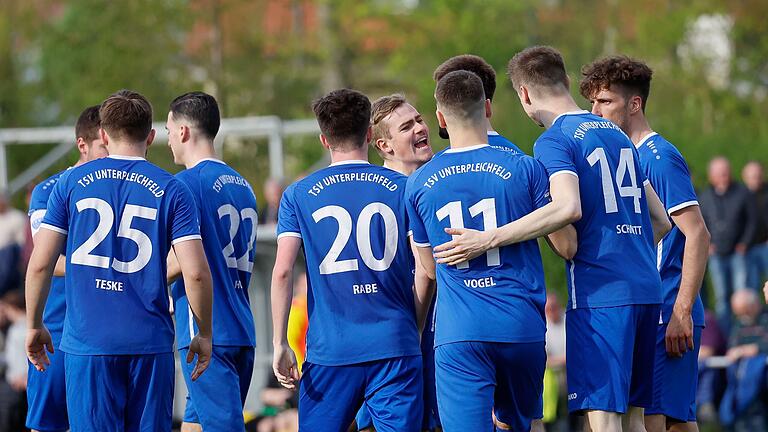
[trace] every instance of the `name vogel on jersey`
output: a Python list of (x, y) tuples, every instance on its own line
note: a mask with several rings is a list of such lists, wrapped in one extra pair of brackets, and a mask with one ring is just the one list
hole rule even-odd
[(333, 174), (325, 177), (320, 181), (316, 182), (307, 192), (313, 196), (318, 196), (325, 186), (329, 186), (338, 183), (358, 181), (356, 182), (367, 182), (379, 184), (390, 191), (394, 192), (398, 189), (398, 185), (394, 183), (387, 177), (381, 174), (365, 172), (355, 172), (351, 173), (345, 173)]
[(437, 183), (439, 179), (443, 179), (452, 175), (470, 173), (489, 173), (494, 174), (503, 179), (508, 180), (512, 174), (504, 167), (494, 163), (488, 162), (480, 162), (476, 163), (471, 163), (454, 165), (443, 168), (436, 173), (429, 176), (424, 184), (425, 187), (430, 188)]
[(162, 197), (166, 192), (154, 181), (145, 175), (140, 173), (114, 169), (104, 168), (87, 174), (77, 181), (82, 187), (86, 187), (98, 180), (107, 179), (113, 179), (137, 183), (145, 187), (157, 198)]

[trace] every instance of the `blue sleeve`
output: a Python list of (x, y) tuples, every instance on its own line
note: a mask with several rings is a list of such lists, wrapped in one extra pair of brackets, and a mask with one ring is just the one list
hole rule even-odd
[(286, 236), (301, 238), (301, 231), (298, 218), (294, 196), (295, 190), (295, 184), (287, 188), (283, 193), (279, 207), (277, 229), (277, 236), (278, 238)]
[(200, 225), (193, 196), (188, 187), (183, 183), (175, 180), (176, 186), (173, 190), (173, 195), (171, 203), (171, 215), (170, 234), (173, 245), (186, 240), (201, 239), (200, 232)]
[(697, 197), (692, 184), (689, 170), (682, 156), (676, 152), (665, 151), (657, 154), (649, 160), (644, 168), (645, 173), (669, 214), (686, 207), (693, 205), (698, 205)]
[(33, 190), (30, 196), (30, 199), (28, 215), (31, 216), (35, 211), (40, 210), (47, 210), (47, 202), (50, 195), (46, 193), (46, 190), (44, 190), (44, 183), (39, 183)]
[(534, 159), (530, 163), (531, 169), (529, 174), (530, 190), (532, 199), (536, 209), (540, 208), (551, 202), (549, 187), (549, 182), (546, 170), (540, 162)]
[(577, 169), (574, 162), (574, 157), (570, 149), (567, 144), (550, 137), (546, 137), (538, 139), (534, 146), (534, 157), (542, 163), (547, 172), (549, 177), (562, 173), (569, 173), (577, 176)]
[(187, 186), (191, 194), (191, 196), (195, 204), (195, 210), (198, 221), (202, 222), (202, 204), (201, 200), (202, 194), (200, 188), (200, 173), (196, 176), (190, 175), (189, 170), (184, 170), (176, 175), (176, 178), (182, 183)]
[(408, 229), (411, 233), (413, 237), (413, 242), (420, 247), (426, 247), (430, 245), (426, 229), (420, 215), (417, 210), (414, 202), (415, 198), (414, 194), (409, 182), (408, 186), (406, 188), (406, 206), (408, 221)]
[(67, 181), (58, 181), (54, 187), (48, 200), (46, 213), (40, 227), (44, 227), (65, 235), (68, 233), (69, 221), (69, 217)]

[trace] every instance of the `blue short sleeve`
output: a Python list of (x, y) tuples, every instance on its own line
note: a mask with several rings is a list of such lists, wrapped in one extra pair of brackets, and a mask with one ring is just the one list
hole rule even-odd
[(415, 198), (413, 192), (413, 188), (409, 187), (410, 183), (409, 181), (405, 193), (405, 202), (408, 221), (408, 229), (412, 236), (414, 244), (419, 247), (428, 247), (430, 244), (425, 226), (421, 217), (416, 209), (416, 206), (414, 202)]
[(546, 170), (542, 164), (537, 160), (533, 160), (531, 165), (530, 180), (532, 199), (537, 209), (540, 208), (551, 202), (549, 187), (549, 182)]
[(68, 233), (69, 221), (69, 214), (68, 203), (66, 197), (68, 193), (66, 189), (67, 182), (63, 181), (59, 181), (54, 187), (47, 204), (47, 210), (42, 223), (39, 227), (49, 229), (65, 235)]
[(665, 208), (669, 214), (686, 207), (693, 205), (698, 205), (697, 197), (692, 185), (689, 171), (687, 165), (680, 155), (675, 152), (666, 151), (659, 155), (659, 159), (651, 158), (647, 162), (648, 165), (646, 171), (650, 181), (662, 201)]
[(197, 215), (198, 211), (194, 203), (194, 198), (186, 185), (179, 181), (175, 181), (174, 195), (172, 198), (172, 220), (170, 232), (172, 244), (187, 240), (201, 239), (200, 232), (200, 223)]
[(534, 157), (542, 163), (546, 170), (549, 177), (563, 173), (566, 173), (578, 176), (576, 167), (574, 161), (574, 157), (569, 147), (564, 143), (548, 137), (543, 137), (536, 141), (534, 148)]
[(295, 184), (287, 188), (284, 192), (280, 202), (278, 214), (277, 233), (277, 238), (286, 237), (294, 237), (301, 238), (301, 231), (297, 214), (294, 193), (295, 195)]

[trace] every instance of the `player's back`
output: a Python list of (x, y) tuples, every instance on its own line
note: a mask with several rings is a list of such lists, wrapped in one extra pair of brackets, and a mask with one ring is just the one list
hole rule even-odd
[[(255, 346), (255, 333), (253, 317), (250, 307), (248, 291), (254, 260), (257, 223), (256, 198), (249, 183), (240, 174), (223, 162), (215, 159), (204, 159), (193, 167), (177, 174), (177, 178), (188, 186), (194, 198), (201, 226), (201, 235), (206, 256), (211, 270), (214, 296), (212, 322), (215, 345), (240, 346)], [(197, 330), (186, 296), (183, 280), (179, 280), (171, 287), (176, 304), (177, 343), (180, 348), (187, 347)]]
[[(676, 147), (659, 134), (652, 133), (640, 142), (637, 146), (641, 166), (646, 177), (651, 183), (665, 208), (670, 215), (678, 210), (694, 205), (698, 205), (696, 194), (691, 182), (689, 169), (682, 155)], [(657, 265), (661, 277), (663, 301), (662, 308), (662, 322), (668, 322), (678, 293), (682, 275), (682, 263), (686, 237), (672, 221), (672, 230), (660, 241), (656, 250)], [(704, 310), (701, 298), (697, 297), (692, 310), (692, 318), (695, 325), (704, 325)]]
[[(424, 246), (435, 246), (451, 240), (443, 229), (450, 227), (489, 230), (516, 220), (549, 202), (547, 178), (543, 168), (532, 158), (495, 150), (486, 144), (460, 149), (450, 149), (435, 157), (409, 178), (407, 189), (410, 220), (415, 242)], [(467, 263), (456, 266), (437, 265), (438, 288), (435, 345), (461, 341), (530, 342), (543, 341), (545, 328), (543, 313), (545, 294), (542, 264), (537, 242), (533, 240), (491, 250)]]
[[(66, 308), (64, 282), (64, 277), (58, 276), (52, 276), (49, 294), (44, 311), (43, 322), (50, 333), (54, 342), (54, 346), (58, 347), (62, 334)], [(54, 187), (60, 178), (67, 170), (56, 173), (35, 186), (30, 196), (30, 200), (28, 216), (30, 217), (30, 226), (33, 235), (37, 232), (42, 222), (47, 209), (48, 200)]]
[(343, 365), (420, 353), (412, 290), (413, 278), (413, 259), (407, 236), (407, 224), (404, 200), (405, 177), (397, 172), (360, 161), (351, 161), (331, 165), (291, 185), (284, 193), (280, 208), (278, 236), (302, 237), (307, 268), (309, 325), (307, 335), (307, 362), (325, 365)]
[(166, 258), (172, 243), (199, 237), (199, 226), (188, 189), (168, 173), (140, 157), (112, 156), (93, 161), (68, 171), (54, 188), (44, 222), (45, 227), (67, 234), (66, 315), (61, 348), (68, 353), (89, 355), (144, 354), (170, 352), (173, 348), (173, 330), (169, 310), (166, 280)]
[(513, 143), (505, 137), (501, 135), (495, 131), (488, 131), (488, 144), (493, 148), (499, 150), (506, 151), (517, 154), (525, 154), (517, 145)]
[(579, 182), (582, 218), (574, 224), (578, 235), (578, 250), (574, 259), (566, 263), (570, 295), (569, 308), (614, 306), (630, 304), (660, 304), (660, 281), (655, 264), (652, 227), (644, 190), (645, 178), (634, 146), (625, 134), (612, 122), (584, 111), (562, 114), (537, 141), (534, 147), (535, 157), (543, 162), (550, 176), (576, 174)]

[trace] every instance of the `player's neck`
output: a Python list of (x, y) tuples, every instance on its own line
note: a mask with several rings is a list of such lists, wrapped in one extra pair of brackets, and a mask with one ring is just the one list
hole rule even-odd
[(450, 147), (454, 149), (459, 148), (463, 148), (488, 143), (488, 136), (486, 127), (483, 125), (480, 127), (473, 127), (449, 129), (449, 137)]
[(583, 110), (576, 103), (570, 95), (570, 93), (562, 96), (554, 96), (542, 104), (537, 114), (538, 119), (545, 128), (549, 129), (557, 118), (561, 115), (566, 113)]
[(397, 172), (406, 176), (410, 176), (416, 170), (421, 166), (415, 163), (409, 163), (401, 161), (385, 160), (383, 166), (386, 168), (391, 169)]
[(146, 154), (148, 149), (145, 143), (131, 143), (117, 142), (113, 141), (109, 143), (109, 152), (110, 156), (124, 156), (146, 158)]
[(485, 122), (486, 126), (486, 132), (491, 132), (491, 131), (495, 132), (495, 130), (492, 125), (490, 121), (490, 119), (486, 118)]
[(201, 142), (195, 143), (189, 146), (187, 155), (185, 155), (184, 165), (188, 169), (196, 165), (201, 161), (205, 159), (218, 159), (212, 141), (208, 141), (206, 142)]
[(368, 151), (367, 153), (368, 146), (362, 146), (361, 148), (345, 152), (341, 152), (332, 150), (330, 152), (331, 162), (332, 164), (340, 162), (350, 161), (357, 160), (364, 161), (368, 161)]
[(633, 144), (637, 145), (646, 137), (653, 131), (648, 122), (646, 118), (642, 115), (630, 117), (630, 130), (627, 134), (633, 143)]

